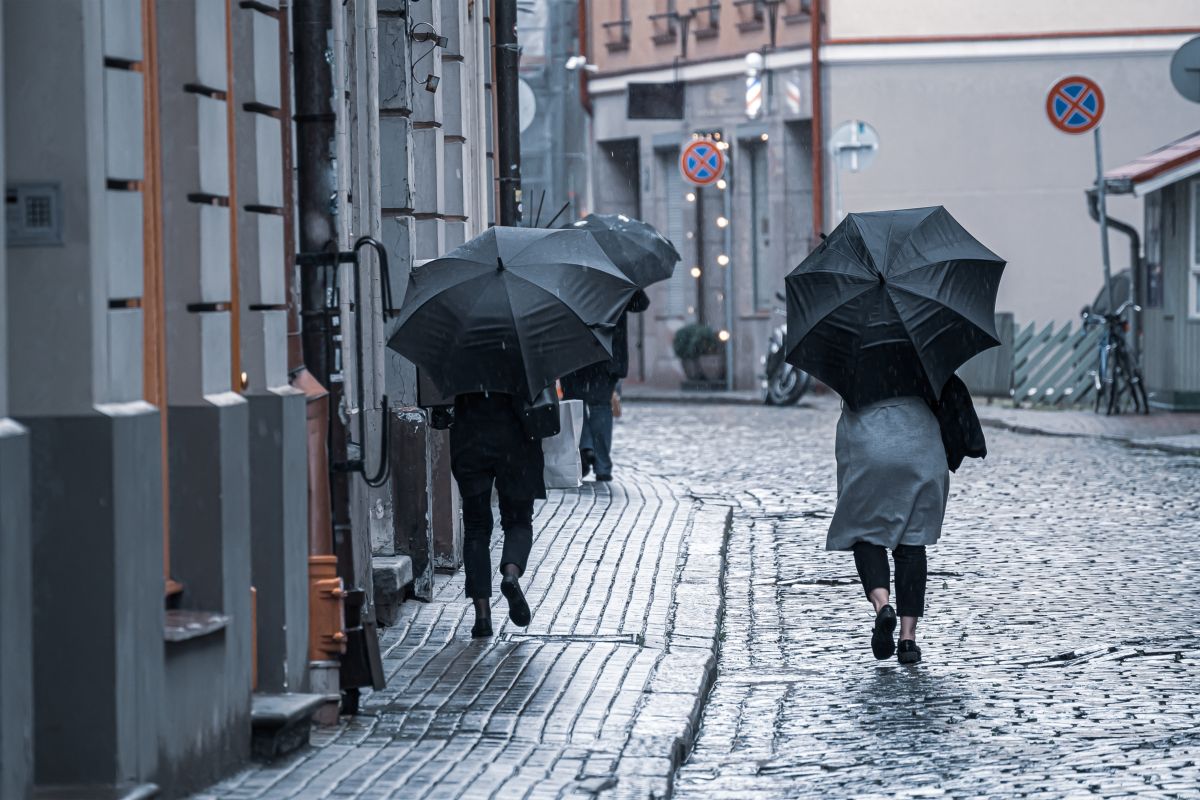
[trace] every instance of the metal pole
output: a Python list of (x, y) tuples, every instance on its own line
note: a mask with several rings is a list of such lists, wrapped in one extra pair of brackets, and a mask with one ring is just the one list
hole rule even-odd
[[(733, 189), (730, 166), (726, 166), (726, 188), (722, 191), (724, 195), (724, 216), (728, 223), (724, 229), (723, 253), (730, 259), (724, 268), (724, 305), (725, 329), (730, 337), (725, 343), (726, 381), (726, 391), (732, 391), (734, 387), (734, 294), (732, 246), (732, 195)], [(751, 220), (751, 231), (755, 222)]]
[(1097, 188), (1099, 223), (1101, 235), (1101, 244), (1105, 286), (1105, 295), (1109, 313), (1115, 312), (1116, 308), (1113, 301), (1111, 277), (1111, 268), (1108, 235), (1108, 227), (1106, 209), (1106, 190), (1103, 172), (1103, 164), (1100, 125), (1094, 127), (1094, 135), (1097, 176), (1096, 184)]
[(520, 225), (521, 218), (520, 128), (519, 113), (517, 26), (517, 0), (495, 0), (495, 56), (497, 83), (496, 94), (498, 133), (497, 168), (500, 195), (499, 210), (500, 224), (508, 226)]

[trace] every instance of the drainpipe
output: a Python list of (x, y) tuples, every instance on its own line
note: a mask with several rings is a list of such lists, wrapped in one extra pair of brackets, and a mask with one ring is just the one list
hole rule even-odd
[(494, 18), (497, 124), (497, 173), (500, 194), (499, 201), (500, 224), (507, 226), (519, 225), (521, 220), (521, 189), (517, 25), (517, 0), (494, 0)]
[[(336, 722), (340, 691), (339, 660), (346, 651), (347, 637), (344, 628), (344, 583), (333, 532), (335, 523), (349, 522), (345, 474), (330, 478), (329, 460), (345, 461), (345, 433), (330, 411), (339, 398), (326, 390), (336, 366), (330, 345), (332, 321), (326, 309), (335, 290), (335, 267), (299, 266), (301, 352), (306, 367), (294, 381), (308, 396), (310, 551), (310, 679), (312, 691), (333, 699), (317, 715), (322, 722)], [(299, 243), (301, 253), (319, 253), (334, 245), (334, 166), (332, 162), (335, 118), (332, 107), (333, 82), (328, 55), (332, 17), (329, 0), (294, 0), (291, 12), (294, 32), (295, 118), (298, 175)]]
[[(1142, 294), (1142, 278), (1143, 266), (1141, 258), (1141, 245), (1140, 234), (1134, 226), (1105, 214), (1107, 226), (1127, 236), (1130, 242), (1131, 298), (1136, 305), (1142, 306), (1144, 301)], [(1141, 356), (1143, 327), (1141, 315), (1135, 312), (1133, 318), (1135, 359), (1140, 362)], [(1099, 200), (1096, 188), (1086, 190), (1089, 214), (1093, 220), (1099, 223)], [(1114, 308), (1109, 311), (1114, 310), (1119, 303), (1113, 298)]]
[(822, 85), (820, 50), (822, 35), (822, 0), (810, 0), (810, 43), (811, 103), (812, 107), (811, 126), (813, 205), (813, 246), (819, 243), (824, 226), (824, 174), (823, 165), (824, 151)]

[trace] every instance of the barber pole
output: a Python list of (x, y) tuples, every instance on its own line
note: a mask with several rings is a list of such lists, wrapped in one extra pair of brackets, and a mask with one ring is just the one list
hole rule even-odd
[(756, 119), (761, 116), (763, 108), (763, 86), (761, 73), (757, 73), (746, 77), (746, 83), (745, 110), (747, 118)]
[(799, 83), (789, 78), (786, 83), (786, 101), (788, 112), (793, 115), (798, 115), (802, 112), (801, 103), (801, 88)]

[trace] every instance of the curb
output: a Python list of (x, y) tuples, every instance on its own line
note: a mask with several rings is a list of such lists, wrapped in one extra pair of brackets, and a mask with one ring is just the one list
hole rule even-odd
[(690, 752), (696, 738), (707, 699), (716, 678), (721, 627), (724, 611), (724, 574), (726, 550), (732, 524), (732, 507), (692, 497), (696, 502), (685, 552), (677, 567), (670, 612), (670, 628), (664, 650), (647, 681), (625, 745), (617, 761), (615, 785), (604, 786), (602, 790), (612, 790), (615, 797), (671, 798), (675, 773)]
[(1131, 449), (1150, 450), (1175, 455), (1200, 456), (1200, 447), (1187, 444), (1177, 444), (1169, 440), (1177, 437), (1164, 437), (1160, 439), (1136, 439), (1131, 437), (1111, 434), (1077, 433), (1046, 430), (995, 419), (980, 418), (980, 422), (983, 427), (997, 429), (1024, 435), (1034, 435), (1061, 438), (1092, 439), (1120, 444)]

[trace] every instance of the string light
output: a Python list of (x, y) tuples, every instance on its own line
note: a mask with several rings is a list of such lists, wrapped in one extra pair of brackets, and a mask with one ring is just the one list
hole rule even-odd
[(720, 330), (718, 334), (718, 339), (722, 342), (727, 342), (731, 338), (731, 334), (726, 330)]
[(700, 278), (702, 273), (700, 267), (694, 266), (690, 271), (693, 278)]
[(763, 133), (762, 133), (760, 138), (762, 142), (767, 142), (769, 139), (769, 134), (765, 132)]
[(684, 196), (688, 202), (696, 202), (696, 194), (693, 192), (689, 192)]
[(723, 216), (719, 216), (716, 221), (717, 226), (723, 229), (729, 225), (729, 220)]
[(726, 189), (728, 184), (726, 180), (722, 178), (718, 180), (717, 185), (716, 183), (717, 188), (722, 190)]
[(718, 256), (717, 261), (720, 266), (726, 266), (730, 263), (730, 259), (728, 255), (722, 254)]

